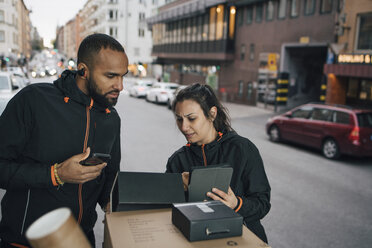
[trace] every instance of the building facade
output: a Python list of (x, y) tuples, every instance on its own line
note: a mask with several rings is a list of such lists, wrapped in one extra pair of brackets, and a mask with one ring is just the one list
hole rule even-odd
[[(64, 26), (64, 38), (60, 38), (61, 33), (57, 31), (57, 39), (61, 40), (58, 44), (58, 49), (70, 57), (69, 51), (67, 51), (71, 46), (67, 44), (67, 35), (71, 35), (72, 31), (68, 26), (71, 26), (71, 21), (75, 22), (75, 36), (74, 40), (75, 55), (82, 39), (87, 36), (94, 33), (105, 33), (115, 38), (122, 44), (125, 49), (131, 64), (136, 68), (137, 65), (144, 65), (145, 67), (155, 59), (151, 56), (152, 42), (151, 32), (147, 28), (146, 20), (158, 6), (164, 4), (165, 0), (88, 0), (82, 9), (77, 13), (76, 17)], [(64, 47), (61, 46), (63, 40)]]
[(338, 43), (332, 47), (332, 56), (327, 64), (324, 65), (324, 69), (327, 76), (327, 87), (326, 102), (337, 104), (345, 104), (360, 107), (372, 108), (372, 2), (368, 0), (345, 0), (341, 13), (338, 19), (338, 24), (337, 28), (338, 36)]
[(157, 57), (157, 62), (163, 64), (165, 68), (169, 68), (171, 80), (185, 84), (200, 81), (212, 84), (224, 100), (240, 103), (254, 105), (260, 101), (270, 103), (274, 103), (276, 99), (276, 86), (279, 76), (283, 73), (287, 74), (288, 84), (286, 91), (285, 101), (288, 107), (299, 105), (304, 102), (319, 101), (321, 94), (321, 86), (325, 79), (323, 69), (328, 54), (329, 44), (335, 43), (335, 21), (339, 12), (339, 0), (236, 0), (231, 1), (209, 0), (202, 1), (188, 0), (179, 0), (166, 5), (159, 9), (159, 14), (149, 20), (149, 26), (153, 33), (153, 55)]
[(0, 55), (8, 58), (12, 64), (17, 64), (19, 59), (30, 58), (31, 54), (31, 24), (29, 16), (30, 11), (27, 8), (22, 0), (2, 0), (0, 3)]

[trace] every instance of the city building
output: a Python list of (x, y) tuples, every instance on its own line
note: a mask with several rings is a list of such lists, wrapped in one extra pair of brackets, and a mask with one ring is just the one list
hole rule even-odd
[[(156, 56), (156, 63), (163, 64), (165, 72), (169, 72), (170, 80), (186, 84), (198, 81), (210, 84), (218, 91), (223, 100), (246, 104), (256, 105), (258, 101), (273, 103), (278, 99), (276, 89), (277, 83), (286, 81), (287, 86), (279, 92), (286, 92), (280, 99), (289, 107), (295, 106), (305, 102), (320, 100), (325, 79), (323, 67), (327, 59), (329, 44), (336, 43), (335, 22), (340, 11), (340, 0), (234, 0), (229, 1), (215, 0), (198, 1), (194, 0), (178, 0), (159, 8), (159, 13), (148, 20), (149, 27), (153, 32), (153, 56)], [(278, 80), (282, 75), (286, 75), (286, 80)]]
[(0, 56), (2, 56), (2, 61), (6, 61), (7, 65), (15, 65), (19, 64), (22, 65), (26, 62), (26, 58), (30, 58), (31, 54), (31, 24), (29, 16), (30, 11), (27, 8), (22, 0), (9, 0), (7, 1), (0, 1)]
[(342, 7), (342, 11), (338, 19), (337, 31), (338, 33), (338, 43), (332, 46), (332, 55), (327, 64), (324, 65), (324, 70), (327, 75), (327, 86), (326, 103), (345, 104), (354, 106), (372, 108), (372, 5), (370, 0), (346, 0)]
[[(77, 50), (82, 39), (88, 35), (95, 33), (105, 33), (117, 39), (124, 47), (128, 56), (132, 71), (135, 75), (141, 73), (141, 69), (145, 69), (149, 67), (154, 58), (151, 56), (152, 42), (151, 32), (147, 28), (146, 18), (148, 18), (158, 6), (164, 4), (164, 0), (88, 0), (83, 7), (77, 14), (75, 18), (64, 25), (64, 38), (60, 37), (60, 33), (57, 29), (58, 48), (61, 52), (65, 53), (67, 57), (71, 57), (70, 53), (73, 49)], [(75, 34), (75, 38), (71, 38), (74, 45), (67, 44), (67, 36)], [(75, 32), (71, 29), (75, 25)], [(62, 48), (62, 39), (64, 40)], [(74, 25), (70, 22), (74, 21)]]

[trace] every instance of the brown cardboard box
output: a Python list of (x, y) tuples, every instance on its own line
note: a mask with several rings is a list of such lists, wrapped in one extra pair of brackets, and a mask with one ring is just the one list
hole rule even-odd
[(159, 209), (157, 210), (147, 210), (124, 212), (117, 212), (106, 215), (104, 241), (104, 248), (175, 248), (173, 247), (182, 248), (228, 248), (232, 246), (248, 248), (257, 248), (270, 247), (244, 226), (243, 229), (243, 235), (239, 237), (233, 237), (213, 240), (189, 242), (175, 226), (171, 222), (171, 209)]

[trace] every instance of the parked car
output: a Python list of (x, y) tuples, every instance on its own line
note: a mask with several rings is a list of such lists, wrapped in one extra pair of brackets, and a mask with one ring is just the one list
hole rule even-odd
[(141, 81), (137, 81), (129, 87), (128, 92), (129, 90), (129, 95), (135, 97), (146, 97), (148, 91), (153, 84), (153, 82), (151, 81), (147, 81), (139, 80)]
[(179, 86), (179, 84), (166, 82), (157, 82), (152, 85), (152, 86), (148, 91), (146, 96), (146, 100), (151, 102), (160, 103), (167, 103), (167, 102), (169, 98)]
[(22, 86), (20, 85), (16, 85), (13, 79), (12, 78), (12, 74), (8, 72), (0, 72), (0, 114), (2, 113), (6, 106), (9, 100), (19, 91)]
[(346, 154), (360, 157), (367, 156), (372, 156), (372, 110), (365, 110), (352, 108), (347, 106), (319, 104), (305, 104), (287, 112), (269, 119), (266, 125), (266, 131), (269, 136), (271, 141), (277, 142), (281, 140), (285, 140), (320, 149), (325, 157), (331, 159), (336, 159), (342, 154)]
[(172, 104), (175, 97), (178, 93), (181, 90), (187, 87), (187, 85), (180, 85), (174, 92), (172, 95), (171, 93), (168, 99), (167, 104), (168, 109), (171, 109)]

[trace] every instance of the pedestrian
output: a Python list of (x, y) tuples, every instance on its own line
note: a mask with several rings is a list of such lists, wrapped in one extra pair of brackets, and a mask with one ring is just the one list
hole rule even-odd
[(188, 184), (189, 174), (191, 167), (224, 164), (230, 165), (233, 169), (233, 173), (230, 186), (227, 193), (215, 188), (206, 194), (213, 200), (219, 200), (243, 216), (245, 225), (262, 240), (267, 242), (265, 231), (260, 221), (270, 210), (270, 186), (266, 175), (261, 157), (257, 148), (250, 140), (239, 135), (232, 129), (227, 111), (218, 99), (210, 86), (198, 84), (193, 84), (180, 91), (176, 96), (172, 106), (178, 128), (185, 137), (188, 143), (173, 154), (168, 160), (166, 168), (166, 172), (171, 173), (182, 173), (185, 188)]
[[(85, 38), (80, 45), (78, 52), (78, 71), (64, 71), (59, 79), (52, 84), (47, 83), (31, 84), (20, 91), (8, 104), (0, 118), (0, 187), (6, 190), (1, 204), (2, 216), (0, 228), (1, 247), (27, 247), (28, 243), (25, 238), (25, 231), (37, 219), (44, 214), (60, 207), (69, 207), (94, 248), (96, 246), (93, 228), (97, 219), (96, 206), (98, 202), (104, 210), (108, 206), (110, 190), (119, 167), (121, 157), (120, 138), (120, 119), (114, 107), (123, 88), (123, 76), (128, 72), (128, 60), (122, 45), (110, 36), (103, 34), (94, 34)], [(105, 153), (111, 155), (111, 159), (107, 163), (101, 162), (97, 165), (85, 166), (80, 163), (94, 153)]]

